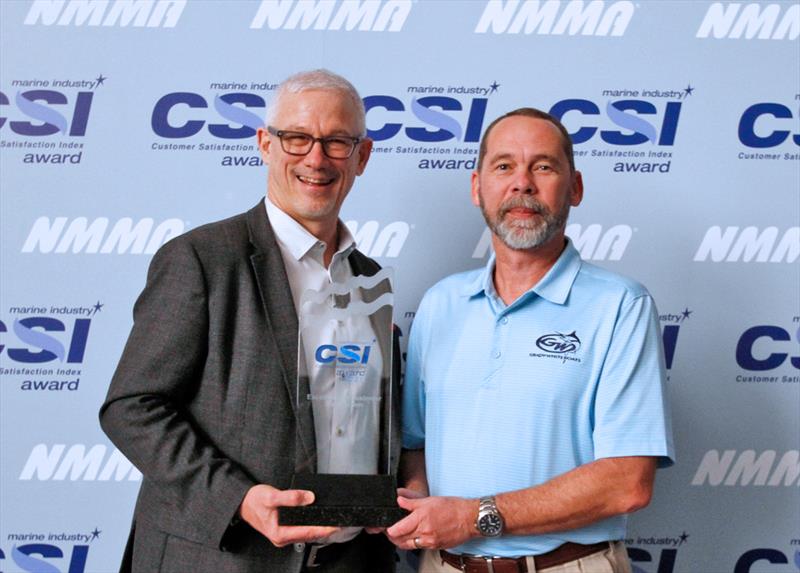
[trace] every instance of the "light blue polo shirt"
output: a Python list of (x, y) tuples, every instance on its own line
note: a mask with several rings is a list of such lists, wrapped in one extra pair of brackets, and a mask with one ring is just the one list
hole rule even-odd
[[(539, 283), (507, 307), (497, 295), (493, 283), (494, 258), (482, 269), (453, 275), (439, 282), (425, 294), (411, 328), (404, 390), (403, 447), (410, 449), (425, 448), (427, 474), (431, 495), (474, 498), (534, 486), (596, 459), (623, 456), (658, 456), (661, 467), (673, 464), (674, 456), (670, 419), (665, 397), (665, 373), (662, 344), (655, 303), (641, 284), (582, 261), (569, 240), (559, 259)], [(457, 553), (514, 556), (546, 553), (567, 541), (586, 544), (625, 538), (626, 516), (616, 516), (576, 530), (532, 536), (505, 535), (496, 539), (474, 539), (451, 550)]]

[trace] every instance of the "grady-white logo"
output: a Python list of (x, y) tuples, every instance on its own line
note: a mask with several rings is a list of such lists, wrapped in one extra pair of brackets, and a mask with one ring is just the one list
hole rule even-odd
[(545, 335), (536, 340), (536, 345), (542, 350), (554, 354), (561, 354), (574, 353), (580, 348), (581, 344), (580, 340), (574, 330), (571, 334), (554, 333)]
[(536, 341), (536, 346), (545, 352), (542, 353), (532, 352), (528, 356), (536, 358), (552, 358), (560, 360), (562, 364), (568, 361), (581, 363), (581, 359), (573, 355), (581, 348), (581, 342), (574, 329), (571, 333), (565, 334), (558, 332), (551, 333), (540, 336)]

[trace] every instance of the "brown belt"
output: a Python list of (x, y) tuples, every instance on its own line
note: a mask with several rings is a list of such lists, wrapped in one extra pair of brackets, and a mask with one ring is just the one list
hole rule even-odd
[[(525, 557), (516, 558), (484, 557), (462, 555), (454, 554), (440, 549), (439, 553), (442, 561), (466, 573), (529, 573)], [(534, 562), (537, 570), (552, 567), (573, 561), (610, 548), (610, 542), (603, 542), (587, 545), (568, 542), (545, 554), (533, 556)]]

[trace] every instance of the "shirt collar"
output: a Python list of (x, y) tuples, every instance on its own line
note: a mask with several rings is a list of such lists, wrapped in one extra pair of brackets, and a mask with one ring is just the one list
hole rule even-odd
[[(582, 264), (581, 259), (571, 240), (567, 237), (565, 247), (558, 259), (541, 280), (524, 295), (520, 299), (532, 292), (547, 300), (556, 304), (564, 304), (568, 297), (569, 293)], [(464, 296), (475, 296), (482, 293), (486, 296), (496, 296), (496, 291), (493, 282), (493, 273), (496, 261), (494, 253), (492, 253), (485, 267), (473, 280), (466, 284), (462, 291)]]
[[(289, 215), (279, 208), (267, 196), (264, 201), (268, 218), (277, 240), (295, 260), (300, 260), (310, 252), (314, 247), (323, 243)], [(336, 254), (337, 258), (348, 256), (357, 247), (354, 238), (348, 227), (338, 220), (338, 232), (339, 244)]]

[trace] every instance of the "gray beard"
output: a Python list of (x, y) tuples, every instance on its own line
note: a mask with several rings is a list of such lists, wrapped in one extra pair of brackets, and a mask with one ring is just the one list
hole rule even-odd
[[(538, 247), (546, 243), (554, 237), (557, 232), (565, 226), (569, 212), (569, 203), (565, 201), (563, 208), (557, 213), (550, 212), (547, 207), (530, 195), (521, 195), (515, 196), (502, 203), (494, 219), (486, 211), (482, 196), (479, 195), (480, 207), (485, 220), (491, 230), (505, 245), (514, 250), (525, 250)], [(518, 207), (522, 207), (535, 211), (541, 219), (528, 221), (508, 220), (507, 215), (511, 210)]]

